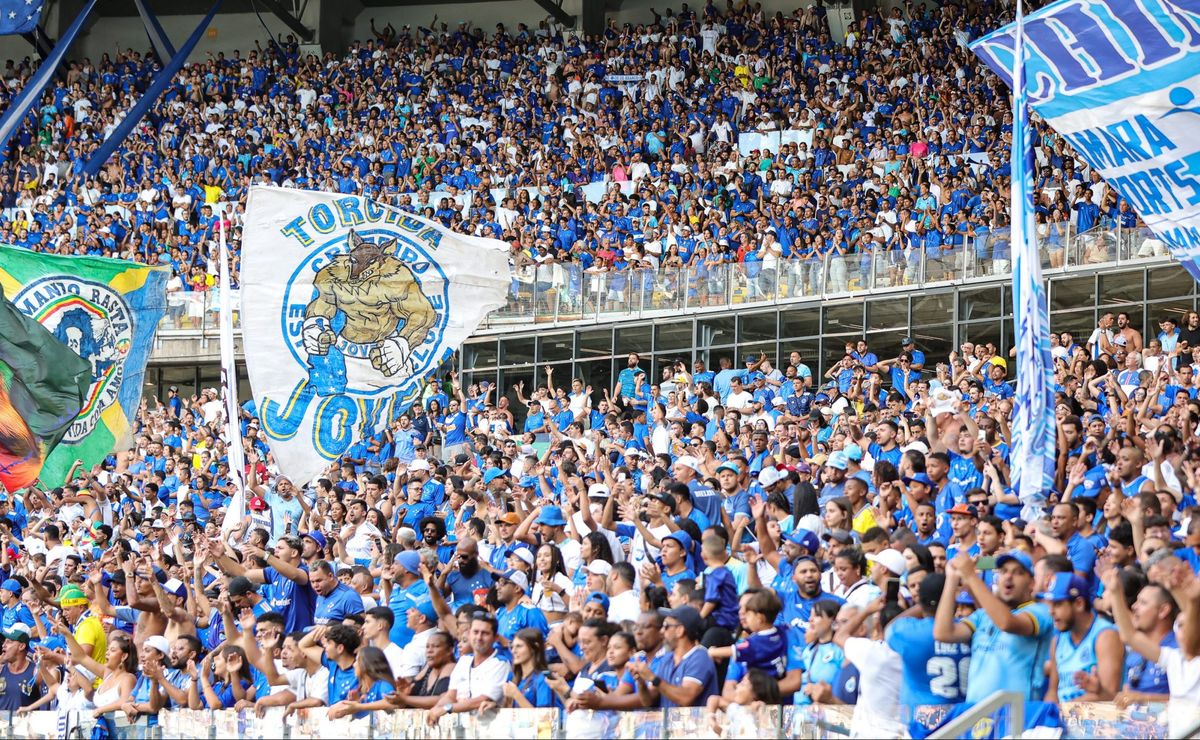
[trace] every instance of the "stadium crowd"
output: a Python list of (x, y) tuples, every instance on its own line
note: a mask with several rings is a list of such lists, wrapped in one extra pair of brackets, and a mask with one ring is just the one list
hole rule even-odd
[[(327, 708), (334, 717), (402, 707), (428, 710), (428, 718), (495, 707), (561, 707), (572, 737), (601, 734), (598, 711), (703, 706), (717, 715), (760, 704), (852, 703), (861, 736), (921, 734), (914, 707), (973, 703), (1003, 688), (1045, 707), (1081, 699), (1130, 705), (1171, 698), (1173, 732), (1200, 718), (1200, 518), (1197, 514), (1200, 315), (1179, 326), (1167, 318), (1154, 338), (1107, 314), (1082, 346), (1070, 335), (1055, 336), (1058, 439), (1053, 491), (1013, 490), (1009, 471), (1014, 387), (999, 348), (982, 344), (928, 360), (912, 340), (888, 349), (848, 343), (844, 358), (820, 377), (800, 357), (719, 357), (715, 366), (681, 360), (651, 379), (633, 353), (611, 389), (552, 375), (526, 390), (443, 378), (412, 408), (313, 481), (290, 481), (275, 467), (252, 402), (241, 409), (250, 496), (244, 518), (222, 532), (233, 488), (216, 390), (143, 407), (135, 446), (90, 469), (78, 465), (64, 487), (0, 494), (0, 710), (90, 710), (110, 733), (117, 719), (151, 718), (165, 708)], [(212, 230), (222, 203), (236, 227), (247, 185), (259, 181), (373, 196), (427, 209), (453, 229), (512, 241), (514, 262), (572, 261), (596, 270), (730, 260), (762, 262), (887, 244), (900, 261), (1004, 226), (1008, 95), (963, 46), (1005, 20), (995, 3), (864, 14), (845, 46), (831, 41), (821, 5), (767, 19), (757, 8), (679, 10), (585, 43), (547, 23), (536, 29), (385, 29), (341, 58), (302, 58), (292, 40), (193, 66), (95, 181), (71, 179), (157, 62), (132, 52), (72, 65), (2, 168), (9, 211), (0, 238), (32, 249), (122, 256), (173, 265), (180, 291), (210, 287)], [(1132, 216), (1051, 131), (1042, 133), (1044, 223), (1084, 229)], [(738, 132), (812, 128), (813, 147), (739, 156)], [(632, 195), (610, 190), (595, 204), (576, 194), (595, 181), (637, 182)], [(10, 95), (30, 69), (12, 64), (5, 72)], [(465, 209), (440, 199), (472, 193)], [(497, 204), (490, 188), (512, 188)]]
[[(514, 265), (570, 264), (589, 272), (681, 266), (707, 271), (729, 261), (772, 275), (780, 260), (833, 261), (829, 276), (835, 289), (857, 270), (856, 254), (884, 252), (896, 280), (911, 280), (919, 259), (968, 249), (982, 272), (1007, 269), (1006, 206), (1011, 117), (1006, 88), (966, 47), (966, 42), (1002, 25), (1006, 12), (996, 3), (912, 4), (887, 14), (862, 13), (843, 43), (832, 38), (822, 4), (768, 17), (757, 4), (721, 9), (710, 2), (700, 10), (667, 11), (649, 24), (610, 26), (601, 39), (583, 40), (548, 21), (535, 28), (497, 26), (493, 31), (433, 22), (430, 28), (384, 28), (340, 57), (303, 55), (292, 37), (188, 66), (95, 178), (82, 175), (84, 164), (161, 65), (154, 55), (129, 50), (73, 62), (22, 127), (1, 167), (4, 242), (59, 253), (121, 256), (173, 268), (172, 291), (201, 291), (212, 288), (214, 228), (221, 215), (232, 220), (234, 252), (248, 188), (253, 182), (366, 195), (438, 219), (457, 232), (497, 237), (511, 243)], [(1136, 214), (1076, 158), (1064, 138), (1043, 127), (1037, 139), (1040, 232), (1049, 265), (1063, 265), (1070, 234), (1105, 225), (1137, 225)], [(8, 103), (35, 68), (29, 59), (5, 67), (2, 100)], [(799, 132), (777, 148), (738, 148), (742, 134)], [(795, 278), (813, 293), (821, 274), (816, 269)]]

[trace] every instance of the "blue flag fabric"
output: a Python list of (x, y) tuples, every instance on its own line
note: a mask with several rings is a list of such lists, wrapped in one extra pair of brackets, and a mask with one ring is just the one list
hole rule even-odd
[(1037, 243), (1033, 198), (1033, 153), (1024, 62), (1025, 42), (1023, 4), (1018, 0), (1016, 29), (1011, 166), (1011, 229), (1013, 264), (1012, 288), (1018, 371), (1012, 437), (1012, 486), (1024, 505), (1023, 516), (1028, 522), (1043, 517), (1042, 508), (1054, 483), (1055, 436), (1053, 363), (1050, 349), (1048, 306)]
[(158, 74), (137, 103), (127, 114), (122, 121), (101, 144), (84, 166), (84, 171), (87, 177), (94, 177), (102, 166), (146, 115), (157, 100), (172, 82), (182, 67), (221, 6), (221, 0), (216, 0), (208, 13), (178, 51)]
[(38, 26), (44, 5), (44, 0), (0, 0), (0, 35), (16, 35), (30, 33)]
[[(89, 2), (72, 23), (53, 50), (42, 62), (36, 71), (18, 94), (0, 119), (0, 152), (7, 150), (8, 143), (19, 128), (22, 121), (37, 105), (46, 87), (54, 76), (56, 70), (88, 19), (98, 0), (89, 0)], [(15, 6), (12, 0), (0, 0), (4, 7)], [(17, 11), (9, 10), (3, 14), (7, 21), (9, 14)], [(25, 0), (14, 0), (23, 5)], [(5, 31), (5, 33), (14, 33), (19, 31)], [(32, 0), (35, 5), (41, 0)]]

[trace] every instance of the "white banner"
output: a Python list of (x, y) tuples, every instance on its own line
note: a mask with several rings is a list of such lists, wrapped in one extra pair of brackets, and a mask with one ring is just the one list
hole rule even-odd
[(360, 439), (379, 430), (418, 399), (424, 379), (454, 353), (490, 311), (503, 305), (509, 284), (508, 245), (500, 241), (455, 234), (434, 223), (363, 197), (252, 186), (244, 226), (242, 321), (248, 371), (262, 426), (281, 470), (300, 485), (316, 477)]
[[(1200, 27), (1197, 23), (1200, 2), (1069, 2), (1060, 0), (1031, 13), (1024, 21), (1027, 80), (1030, 104), (1071, 147), (1121, 195), (1196, 280), (1200, 280)], [(1014, 77), (1016, 26), (1008, 25), (972, 43), (970, 49), (1010, 85)], [(1103, 204), (1095, 200), (1074, 206), (1092, 222)]]
[(219, 310), (220, 353), (221, 359), (221, 391), (225, 402), (227, 451), (231, 479), (237, 489), (232, 498), (222, 525), (222, 531), (227, 534), (244, 518), (246, 472), (244, 451), (239, 419), (240, 407), (238, 401), (232, 314), (233, 304), (230, 285), (229, 260), (226, 237), (226, 224), (223, 218), (219, 222)]

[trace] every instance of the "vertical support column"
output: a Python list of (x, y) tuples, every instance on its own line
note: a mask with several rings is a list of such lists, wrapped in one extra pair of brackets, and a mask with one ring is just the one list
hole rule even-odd
[(581, 30), (587, 36), (598, 36), (603, 34), (606, 23), (605, 0), (582, 0), (580, 19)]

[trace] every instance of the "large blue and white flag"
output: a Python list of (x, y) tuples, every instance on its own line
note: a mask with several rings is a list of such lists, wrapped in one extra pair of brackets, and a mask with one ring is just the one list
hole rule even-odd
[[(1030, 14), (1024, 21), (1026, 44), (1025, 74), (1030, 104), (1136, 211), (1196, 280), (1200, 278), (1200, 0), (1061, 0)], [(1016, 29), (1015, 23), (973, 42), (970, 48), (1010, 85), (1014, 77)]]
[(44, 0), (0, 0), (0, 35), (19, 35), (33, 32), (38, 26), (44, 6)]
[(363, 437), (375, 434), (418, 399), (425, 379), (453, 354), (490, 311), (504, 304), (511, 276), (505, 242), (451, 233), (435, 223), (363, 197), (256, 186), (250, 190), (243, 236), (241, 311), (247, 369), (261, 422), (281, 471), (300, 484), (314, 478)]
[(1043, 517), (1042, 507), (1054, 483), (1055, 458), (1054, 379), (1049, 337), (1049, 314), (1037, 243), (1033, 201), (1033, 150), (1028, 108), (1023, 49), (1025, 45), (1023, 3), (1018, 0), (1016, 29), (1011, 166), (1011, 230), (1013, 265), (1012, 288), (1018, 371), (1014, 415), (1011, 431), (1013, 440), (1011, 482), (1024, 506), (1023, 516), (1028, 522)]

